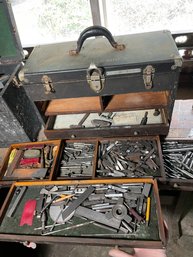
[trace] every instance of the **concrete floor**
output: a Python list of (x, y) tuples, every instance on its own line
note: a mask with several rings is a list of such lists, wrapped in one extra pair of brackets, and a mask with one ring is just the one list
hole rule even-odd
[[(183, 230), (182, 227), (183, 222), (184, 224), (187, 228), (191, 229), (191, 225), (189, 224), (193, 224), (193, 205), (191, 204), (193, 200), (193, 192), (183, 192), (185, 193), (181, 193), (181, 200), (179, 200), (178, 205), (169, 206), (164, 206), (163, 205), (162, 210), (164, 214), (164, 217), (167, 222), (168, 226), (168, 235), (169, 233), (167, 248), (166, 246), (167, 257), (193, 257), (193, 237), (190, 236), (187, 240), (187, 231)], [(186, 217), (187, 217), (187, 213), (191, 214), (192, 219), (187, 221)]]

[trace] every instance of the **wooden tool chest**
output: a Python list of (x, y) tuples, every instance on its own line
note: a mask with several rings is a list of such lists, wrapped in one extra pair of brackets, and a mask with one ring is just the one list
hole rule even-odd
[[(35, 47), (26, 63), (17, 76), (19, 86), (23, 88), (31, 100), (39, 106), (42, 101), (45, 110), (44, 114), (47, 119), (45, 133), (49, 141), (15, 145), (10, 148), (1, 170), (1, 183), (7, 182), (20, 181), (13, 184), (0, 210), (0, 240), (45, 242), (49, 243), (64, 242), (105, 245), (128, 245), (134, 247), (161, 248), (165, 246), (165, 236), (156, 178), (165, 178), (159, 135), (167, 135), (169, 128), (178, 81), (179, 72), (182, 64), (180, 56), (169, 31), (162, 31), (117, 37), (113, 38), (110, 32), (103, 27), (95, 26), (89, 28), (82, 32), (77, 42), (72, 42)], [(32, 166), (26, 173), (21, 168), (22, 164), (26, 164), (26, 159), (38, 158), (38, 164), (40, 168), (44, 168), (41, 157), (47, 144), (58, 147), (50, 172), (47, 177), (37, 176), (37, 172)], [(10, 163), (10, 156), (15, 147), (19, 153), (27, 146), (20, 156)], [(23, 182), (24, 179), (33, 180), (34, 178), (43, 180)], [(90, 40), (85, 39), (94, 36), (103, 36), (107, 38), (98, 37)], [(57, 140), (63, 139), (62, 144)]]

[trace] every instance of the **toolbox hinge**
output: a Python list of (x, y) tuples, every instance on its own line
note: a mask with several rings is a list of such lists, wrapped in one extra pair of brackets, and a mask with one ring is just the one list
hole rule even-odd
[(47, 94), (50, 93), (54, 93), (55, 91), (52, 80), (49, 76), (45, 75), (43, 75), (41, 80), (45, 89), (45, 93)]
[(103, 71), (102, 69), (97, 67), (96, 65), (92, 63), (89, 67), (87, 71), (87, 81), (91, 89), (97, 93), (99, 93), (103, 90), (105, 82), (105, 77), (103, 73)]
[(147, 65), (143, 71), (143, 78), (146, 90), (147, 89), (151, 89), (153, 86), (153, 76), (154, 78), (155, 68), (151, 65)]

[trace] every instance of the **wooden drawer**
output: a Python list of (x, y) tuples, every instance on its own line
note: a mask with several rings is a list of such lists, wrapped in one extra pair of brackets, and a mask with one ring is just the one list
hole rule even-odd
[(164, 183), (168, 185), (168, 187), (172, 187), (177, 190), (193, 191), (193, 141), (189, 139), (168, 139), (162, 142), (163, 161), (165, 173), (165, 179), (161, 179)]
[(13, 181), (24, 180), (52, 179), (54, 171), (58, 163), (58, 155), (60, 148), (61, 140), (51, 140), (49, 141), (33, 142), (29, 142), (17, 144), (12, 144), (9, 148), (5, 157), (4, 158), (0, 171), (0, 180), (9, 181), (12, 183)]
[[(0, 231), (0, 239), (12, 241), (30, 241), (40, 243), (72, 243), (101, 245), (115, 245), (135, 247), (158, 248), (163, 248), (165, 245), (165, 237), (158, 190), (156, 181), (152, 179), (102, 179), (104, 180), (60, 181), (24, 182), (18, 182), (13, 184), (5, 201), (1, 210), (0, 217), (1, 222)], [(57, 190), (67, 194), (72, 194), (76, 196), (73, 200), (68, 200), (68, 206), (62, 215), (67, 222), (62, 225), (58, 225), (53, 228), (52, 233), (49, 227), (42, 231), (41, 228), (41, 218), (32, 215), (32, 225), (29, 225), (29, 220), (24, 219), (23, 212), (30, 199), (36, 202), (38, 207), (38, 199), (40, 196), (40, 191), (53, 190), (54, 185)], [(143, 193), (133, 193), (132, 196), (137, 195), (137, 199), (143, 195), (144, 205), (149, 198), (147, 206), (150, 213), (149, 219), (145, 207), (136, 217), (136, 208), (135, 203), (131, 204), (132, 200), (128, 196), (135, 189)], [(102, 193), (106, 202), (111, 201), (110, 207), (100, 213), (95, 210), (96, 205), (90, 207), (90, 201), (97, 197), (101, 196)], [(61, 207), (52, 207), (55, 205), (51, 204), (46, 210), (46, 226), (51, 226), (57, 219), (58, 211)], [(12, 215), (10, 215), (10, 210), (18, 196), (17, 192), (25, 187), (25, 192)], [(127, 220), (128, 227), (130, 227), (130, 233), (123, 228), (123, 221)], [(114, 198), (106, 199), (112, 194), (111, 189), (113, 185), (114, 191)], [(144, 185), (148, 186), (150, 191), (144, 189)], [(99, 219), (101, 224), (106, 226), (98, 226)], [(61, 223), (64, 219), (56, 221)], [(119, 198), (119, 205), (116, 205)], [(131, 192), (127, 193), (130, 189)], [(69, 213), (66, 213), (67, 209)]]
[(172, 105), (170, 95), (168, 91), (162, 91), (160, 92), (153, 92), (133, 93), (114, 95), (103, 97), (88, 97), (64, 99), (59, 100), (59, 99), (50, 101), (46, 110), (45, 113), (48, 117), (45, 129), (45, 135), (50, 139), (56, 139), (63, 138), (67, 139), (74, 138), (86, 138), (126, 136), (130, 136), (137, 135), (141, 136), (146, 135), (166, 135), (169, 129), (170, 111), (171, 113)]
[(112, 177), (123, 178), (152, 177), (157, 178), (159, 177), (164, 178), (165, 173), (164, 172), (162, 155), (159, 137), (157, 136), (149, 136), (145, 137), (130, 137), (104, 138), (81, 140), (64, 140), (61, 146), (59, 157), (58, 170), (56, 168), (52, 179), (62, 180), (71, 179), (86, 179), (91, 178), (95, 179), (114, 178)]

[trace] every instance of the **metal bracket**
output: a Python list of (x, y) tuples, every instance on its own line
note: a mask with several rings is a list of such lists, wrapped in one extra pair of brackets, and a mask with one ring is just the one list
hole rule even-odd
[(87, 71), (87, 77), (86, 75), (87, 81), (91, 89), (97, 93), (99, 93), (103, 90), (105, 82), (105, 77), (103, 73), (102, 69), (98, 68), (94, 63), (91, 63)]
[(171, 70), (174, 70), (178, 68), (178, 67), (181, 68), (182, 66), (182, 58), (177, 56), (174, 56), (174, 65), (171, 66)]
[(52, 80), (49, 76), (45, 75), (43, 75), (41, 80), (45, 89), (45, 92), (46, 94), (51, 93), (55, 93), (55, 91)]
[(19, 82), (19, 81), (15, 75), (12, 80), (12, 83), (14, 87), (19, 88), (23, 85)]
[(155, 68), (151, 65), (147, 65), (143, 71), (143, 78), (146, 90), (147, 89), (151, 89), (153, 86), (153, 76), (154, 78)]

